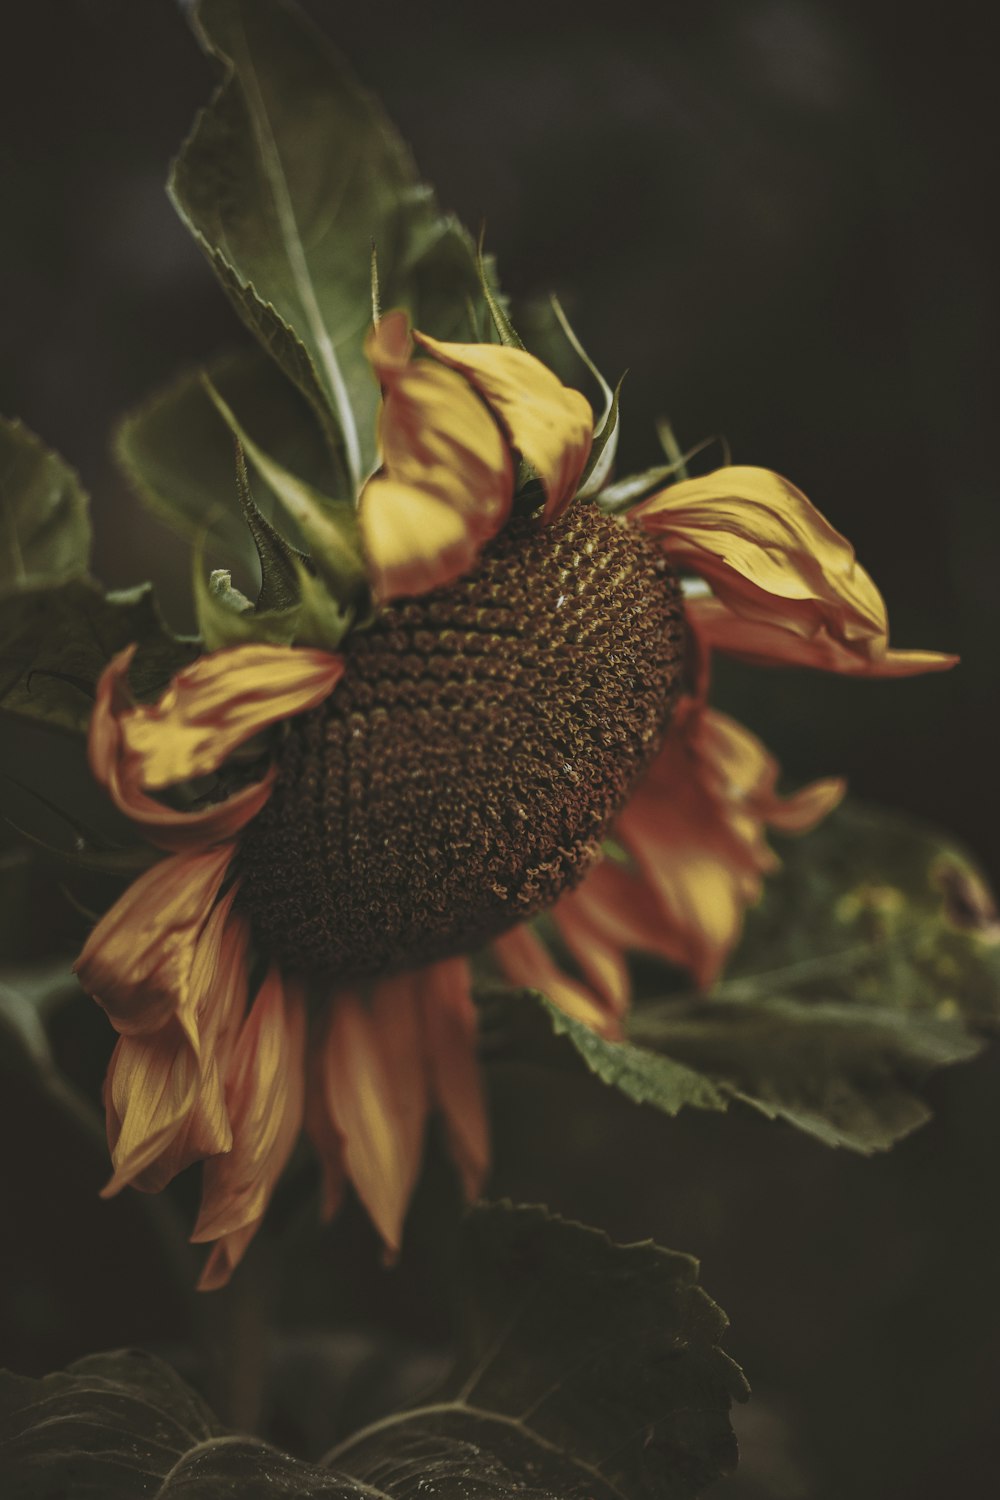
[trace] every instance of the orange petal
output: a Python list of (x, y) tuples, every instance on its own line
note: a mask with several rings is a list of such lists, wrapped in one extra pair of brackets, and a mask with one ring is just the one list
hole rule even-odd
[(284, 979), (273, 966), (268, 971), (257, 997), (235, 1040), (226, 1078), (226, 1096), (234, 1140), (230, 1152), (210, 1158), (205, 1165), (201, 1211), (191, 1241), (225, 1240), (228, 1248), (221, 1253), (231, 1271), (262, 1218), (277, 1181), (293, 1149), (302, 1124), (304, 1099), (304, 1058), (306, 1023), (304, 997), (299, 984)]
[(130, 1182), (143, 1191), (158, 1192), (191, 1162), (229, 1149), (233, 1138), (219, 1080), (220, 1040), (238, 1021), (246, 999), (248, 930), (244, 918), (232, 911), (236, 890), (234, 886), (216, 905), (197, 942), (192, 963), (185, 1025), (175, 1016), (154, 1033), (138, 1037), (122, 1037), (116, 1047), (105, 1084), (107, 1124), (114, 1173), (101, 1195), (110, 1197)]
[[(157, 704), (138, 706), (118, 714), (118, 728), (121, 738), (122, 784), (156, 790), (215, 771), (235, 749), (267, 726), (305, 711), (327, 698), (344, 671), (342, 658), (317, 649), (249, 644), (207, 654), (177, 674)], [(104, 764), (107, 756), (107, 736), (102, 728), (91, 756)]]
[(677, 963), (681, 957), (670, 943), (657, 902), (651, 891), (632, 873), (606, 857), (588, 872), (579, 888), (562, 896), (550, 912), (563, 940), (586, 979), (614, 1016), (624, 1016), (631, 1000), (631, 988), (625, 956), (631, 950), (648, 951)]
[(412, 976), (405, 975), (377, 983), (369, 1009), (354, 990), (342, 992), (333, 999), (326, 1033), (323, 1066), (325, 1098), (330, 1118), (342, 1140), (347, 1173), (391, 1256), (399, 1251), (404, 1217), (419, 1171), (429, 1102), (416, 989)]
[(958, 663), (958, 656), (930, 651), (885, 649), (882, 654), (872, 654), (836, 639), (823, 627), (809, 638), (776, 624), (750, 619), (735, 613), (718, 598), (702, 597), (687, 601), (687, 613), (706, 645), (754, 665), (807, 667), (848, 675), (877, 678), (906, 677), (923, 673), (947, 670)]
[[(191, 1038), (175, 1020), (148, 1036), (118, 1038), (105, 1083), (105, 1099), (108, 1135), (114, 1172), (101, 1194), (110, 1198), (130, 1182), (140, 1181), (148, 1168), (161, 1161), (185, 1126), (195, 1102), (198, 1079), (198, 1057)], [(147, 1190), (158, 1191), (175, 1173), (158, 1180)]]
[(415, 340), (437, 360), (460, 372), (479, 391), (503, 425), (513, 444), (537, 472), (547, 496), (542, 520), (549, 523), (562, 514), (576, 492), (592, 446), (593, 414), (589, 402), (577, 390), (564, 386), (546, 366), (525, 351), (500, 345), (444, 343), (415, 331)]
[(492, 942), (492, 948), (501, 969), (511, 984), (540, 991), (554, 1004), (572, 1018), (581, 1022), (607, 1039), (618, 1039), (621, 1033), (618, 1019), (583, 985), (571, 979), (560, 970), (541, 941), (527, 924), (522, 924)]
[(752, 734), (729, 718), (688, 699), (679, 710), (661, 753), (619, 818), (615, 830), (661, 905), (664, 951), (691, 969), (700, 986), (710, 985), (741, 932), (744, 910), (759, 898), (763, 877), (779, 863), (765, 838), (768, 825), (790, 832), (803, 832), (828, 813), (844, 793), (841, 780), (820, 781), (785, 800), (775, 792), (778, 765)]
[(489, 1132), (477, 1046), (477, 1016), (472, 998), (469, 965), (463, 957), (432, 964), (419, 971), (417, 979), (424, 1046), (431, 1091), (444, 1120), (450, 1152), (460, 1174), (465, 1195), (471, 1201), (479, 1195), (489, 1167)]
[(856, 560), (852, 547), (791, 483), (768, 470), (732, 465), (700, 478), (682, 481), (638, 504), (629, 518), (657, 537), (673, 562), (709, 581), (719, 598), (733, 611), (747, 619), (774, 625), (808, 638), (821, 631), (861, 654), (882, 654), (888, 629), (885, 605), (872, 580)]
[(494, 419), (466, 381), (453, 371), (426, 361), (409, 364), (410, 338), (404, 313), (386, 313), (366, 344), (368, 355), (383, 384), (383, 403), (378, 427), (384, 467), (364, 488), (359, 503), (359, 525), (376, 598), (382, 600), (424, 592), (458, 578), (471, 567), (483, 546), (501, 529), (510, 514), (513, 492), (512, 456)]
[(235, 847), (229, 843), (201, 852), (168, 856), (138, 878), (94, 928), (74, 966), (84, 990), (100, 1003), (118, 1031), (128, 1036), (153, 1032), (174, 1016), (190, 1028), (190, 980), (196, 945), (227, 871)]
[(119, 721), (122, 715), (133, 712), (127, 685), (129, 665), (136, 649), (133, 645), (113, 658), (102, 674), (98, 684), (90, 725), (88, 748), (90, 765), (95, 778), (107, 789), (116, 806), (158, 847), (174, 850), (230, 839), (259, 812), (271, 794), (277, 768), (271, 767), (263, 779), (244, 788), (227, 799), (194, 812), (180, 812), (149, 797), (141, 787), (142, 764), (125, 755)]

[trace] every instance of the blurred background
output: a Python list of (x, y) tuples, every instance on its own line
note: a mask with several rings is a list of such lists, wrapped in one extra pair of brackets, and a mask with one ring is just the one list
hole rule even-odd
[[(738, 669), (719, 674), (719, 697), (768, 739), (794, 778), (846, 771), (857, 794), (918, 814), (958, 833), (996, 876), (1000, 869), (1000, 728), (995, 685), (1000, 524), (990, 396), (997, 335), (995, 253), (987, 235), (995, 160), (992, 56), (982, 37), (981, 7), (955, 0), (945, 12), (858, 0), (716, 0), (642, 8), (580, 0), (570, 9), (511, 0), (499, 11), (439, 3), (379, 6), (315, 0), (308, 6), (391, 113), (443, 203), (475, 230), (483, 220), (504, 288), (517, 298), (557, 290), (590, 354), (612, 381), (627, 367), (619, 472), (659, 462), (654, 422), (668, 416), (683, 447), (722, 433), (737, 462), (764, 464), (791, 477), (850, 538), (887, 597), (896, 644), (961, 651), (962, 668), (940, 677), (876, 684)], [(571, 1115), (551, 1084), (496, 1079), (500, 1188), (702, 1256), (706, 1286), (734, 1318), (731, 1346), (759, 1394), (744, 1422), (745, 1474), (728, 1488), (734, 1497), (931, 1497), (983, 1492), (993, 1468), (998, 1378), (997, 1063), (988, 1058), (935, 1082), (936, 1121), (884, 1160), (852, 1161), (751, 1118), (654, 1119), (590, 1087)], [(78, 467), (94, 499), (98, 574), (113, 587), (152, 577), (175, 625), (190, 624), (187, 552), (136, 506), (108, 454), (113, 419), (177, 371), (240, 340), (236, 319), (163, 194), (167, 164), (214, 83), (174, 0), (33, 0), (6, 17), (0, 93), (5, 292), (0, 402)], [(16, 1167), (5, 1254), (18, 1260), (2, 1331), (12, 1365), (41, 1369), (103, 1344), (162, 1338), (183, 1314), (162, 1293), (146, 1207), (97, 1205), (98, 1166), (70, 1168), (60, 1128), (39, 1132)], [(350, 1309), (387, 1302), (383, 1274), (370, 1271)], [(59, 1225), (75, 1214), (76, 1265), (67, 1269)], [(629, 1135), (627, 1173), (613, 1168)]]

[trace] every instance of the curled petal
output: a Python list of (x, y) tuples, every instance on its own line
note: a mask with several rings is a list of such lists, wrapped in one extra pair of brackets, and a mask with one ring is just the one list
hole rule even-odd
[(405, 314), (395, 312), (385, 315), (367, 343), (367, 353), (383, 385), (383, 402), (378, 429), (384, 467), (366, 484), (359, 502), (359, 525), (377, 599), (422, 593), (453, 580), (471, 567), (485, 543), (498, 533), (510, 514), (513, 492), (513, 468), (510, 453), (498, 426), (468, 383), (454, 371), (426, 361), (409, 363), (411, 344)]
[(142, 763), (124, 753), (119, 719), (133, 710), (127, 688), (128, 670), (136, 649), (133, 645), (117, 655), (104, 670), (99, 681), (90, 725), (88, 748), (90, 765), (95, 778), (106, 788), (117, 807), (158, 847), (174, 850), (230, 839), (262, 809), (272, 790), (277, 771), (273, 766), (260, 781), (245, 787), (227, 799), (194, 812), (184, 812), (169, 807), (151, 797), (142, 789)]
[(780, 625), (746, 618), (730, 609), (717, 597), (699, 597), (687, 601), (688, 617), (707, 646), (753, 665), (807, 667), (853, 676), (877, 678), (903, 677), (946, 670), (956, 665), (959, 659), (956, 655), (928, 651), (885, 649), (880, 655), (837, 639), (822, 627), (811, 637), (797, 634)]
[[(317, 649), (257, 644), (247, 644), (207, 654), (177, 674), (157, 704), (137, 706), (117, 714), (123, 784), (155, 790), (212, 772), (241, 744), (272, 724), (308, 710), (330, 694), (343, 672), (342, 658)], [(104, 763), (107, 753), (107, 737), (102, 729), (91, 757)]]
[(199, 1283), (201, 1290), (221, 1285), (244, 1252), (265, 1211), (275, 1185), (291, 1153), (302, 1125), (304, 1102), (304, 1060), (306, 1021), (304, 997), (298, 984), (284, 979), (272, 966), (235, 1040), (226, 1072), (226, 1100), (232, 1127), (232, 1150), (209, 1159), (205, 1165), (201, 1211), (192, 1236), (194, 1242), (218, 1240)]
[(225, 844), (200, 852), (168, 856), (138, 878), (94, 928), (74, 966), (84, 990), (101, 1004), (119, 1033), (132, 1036), (152, 1033), (174, 1016), (194, 1037), (190, 1002), (192, 966), (199, 937), (210, 915), (234, 851), (233, 844)]
[(509, 434), (512, 443), (535, 469), (547, 494), (542, 520), (549, 523), (561, 515), (575, 494), (592, 445), (593, 411), (583, 394), (562, 384), (546, 366), (523, 350), (499, 345), (444, 343), (416, 331), (414, 337), (435, 359), (460, 372), (482, 395)]
[(768, 825), (786, 832), (804, 832), (832, 810), (845, 792), (842, 780), (816, 782), (788, 799), (775, 792), (778, 765), (752, 734), (729, 718), (689, 699), (679, 710), (661, 753), (616, 823), (616, 832), (659, 904), (663, 926), (661, 952), (690, 968), (700, 986), (710, 985), (739, 936), (746, 907), (759, 899), (763, 877), (779, 864), (765, 837)]
[(390, 1258), (399, 1252), (406, 1209), (418, 1176), (429, 1103), (417, 994), (413, 975), (402, 975), (376, 984), (369, 1008), (355, 991), (345, 991), (334, 997), (326, 1030), (322, 1067), (324, 1097), (329, 1117), (343, 1144), (343, 1160), (349, 1177), (382, 1238)]
[(671, 561), (707, 580), (724, 604), (746, 619), (773, 625), (807, 638), (821, 631), (860, 654), (882, 654), (889, 631), (885, 605), (873, 581), (856, 560), (852, 547), (791, 483), (768, 470), (732, 465), (700, 478), (682, 481), (638, 504), (629, 518), (659, 539)]
[(602, 1001), (582, 984), (566, 976), (552, 959), (544, 945), (526, 923), (493, 941), (492, 948), (501, 969), (511, 984), (540, 991), (559, 1008), (572, 1018), (581, 1022), (600, 1035), (613, 1040), (620, 1039), (621, 1030), (618, 1018)]
[(424, 1049), (432, 1097), (443, 1116), (450, 1153), (458, 1169), (466, 1197), (471, 1201), (479, 1195), (489, 1167), (489, 1133), (477, 1047), (477, 1018), (472, 998), (469, 966), (465, 958), (454, 958), (426, 966), (417, 976)]

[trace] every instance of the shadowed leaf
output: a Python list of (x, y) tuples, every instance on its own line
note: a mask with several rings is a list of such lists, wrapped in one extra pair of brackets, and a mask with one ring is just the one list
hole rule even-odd
[(87, 572), (91, 538), (87, 496), (76, 473), (17, 420), (0, 419), (0, 593), (48, 580), (55, 581)]
[(463, 1258), (462, 1355), (438, 1399), (382, 1419), (342, 1442), (318, 1466), (303, 1463), (251, 1439), (225, 1435), (208, 1409), (167, 1366), (147, 1356), (127, 1352), (91, 1357), (40, 1381), (5, 1375), (0, 1382), (0, 1448), (10, 1495), (26, 1500), (57, 1494), (70, 1500), (128, 1500), (155, 1493), (162, 1500), (219, 1500), (237, 1494), (247, 1500), (298, 1496), (303, 1500), (415, 1500), (421, 1496), (475, 1496), (480, 1500), (690, 1500), (736, 1463), (728, 1407), (747, 1393), (741, 1373), (716, 1346), (727, 1320), (698, 1286), (696, 1262), (648, 1243), (619, 1248), (595, 1230), (551, 1217), (544, 1210), (495, 1205), (476, 1209), (467, 1220)]

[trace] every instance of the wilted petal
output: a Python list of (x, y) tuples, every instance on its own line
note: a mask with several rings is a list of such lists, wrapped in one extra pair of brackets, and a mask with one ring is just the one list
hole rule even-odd
[(509, 516), (513, 493), (513, 470), (510, 452), (496, 423), (470, 386), (455, 372), (428, 361), (409, 362), (411, 343), (405, 314), (394, 312), (385, 315), (367, 343), (367, 352), (384, 388), (379, 430), (383, 467), (363, 489), (359, 506), (359, 524), (376, 598), (382, 600), (423, 592), (459, 577), (473, 565), (482, 547), (499, 532)]
[(174, 1019), (149, 1036), (120, 1037), (113, 1053), (105, 1083), (105, 1105), (107, 1130), (114, 1171), (101, 1196), (110, 1197), (131, 1182), (150, 1191), (158, 1191), (175, 1173), (144, 1184), (143, 1173), (163, 1159), (186, 1124), (195, 1103), (199, 1074), (198, 1055), (191, 1038)]
[(625, 956), (631, 950), (647, 951), (677, 963), (682, 957), (671, 944), (654, 894), (636, 875), (606, 856), (587, 874), (579, 887), (561, 897), (550, 913), (563, 940), (592, 989), (599, 995), (613, 1016), (624, 1016), (630, 1004), (631, 988)]
[(120, 719), (134, 711), (128, 687), (128, 670), (136, 649), (133, 645), (114, 657), (102, 673), (98, 683), (89, 730), (88, 746), (89, 762), (95, 778), (106, 788), (117, 807), (155, 844), (164, 849), (176, 850), (230, 839), (262, 809), (272, 789), (277, 769), (271, 767), (262, 779), (222, 801), (192, 812), (177, 811), (147, 795), (142, 785), (143, 763), (125, 752)]
[(527, 924), (522, 924), (492, 942), (492, 948), (501, 969), (511, 984), (539, 991), (568, 1015), (608, 1039), (618, 1039), (621, 1035), (619, 1020), (602, 1001), (582, 984), (570, 978), (560, 970), (541, 941)]
[[(122, 784), (156, 790), (215, 771), (236, 748), (268, 726), (308, 710), (330, 694), (343, 672), (343, 658), (318, 649), (258, 644), (248, 644), (206, 654), (177, 674), (157, 704), (137, 706), (117, 715), (123, 761)], [(107, 752), (103, 730), (94, 753), (104, 760)]]
[(820, 631), (858, 652), (880, 654), (884, 649), (888, 627), (885, 605), (871, 578), (856, 560), (853, 548), (791, 483), (768, 470), (732, 465), (703, 477), (682, 481), (638, 504), (629, 519), (657, 537), (671, 561), (710, 582), (716, 594), (736, 614), (810, 638)]
[(199, 1286), (219, 1285), (220, 1265), (228, 1273), (239, 1259), (264, 1214), (275, 1185), (291, 1153), (302, 1125), (304, 1100), (305, 1003), (299, 984), (285, 979), (271, 967), (233, 1045), (226, 1078), (226, 1100), (232, 1127), (232, 1148), (228, 1153), (210, 1158), (205, 1165), (201, 1211), (192, 1236), (193, 1242), (225, 1241), (212, 1255)]
[(734, 612), (716, 597), (699, 597), (687, 601), (688, 616), (707, 646), (753, 665), (806, 667), (852, 676), (879, 678), (903, 677), (946, 670), (956, 665), (959, 659), (956, 655), (920, 650), (898, 650), (887, 647), (880, 653), (873, 652), (872, 643), (864, 642), (861, 648), (835, 638), (823, 627), (810, 636), (804, 636), (778, 624), (749, 619)]
[(191, 971), (198, 940), (211, 912), (235, 848), (225, 844), (200, 852), (168, 856), (138, 878), (94, 928), (74, 966), (84, 990), (102, 1005), (117, 1030), (125, 1035), (142, 1035), (156, 1030), (173, 1016), (191, 1031), (190, 989)]
[(762, 877), (779, 863), (765, 838), (768, 825), (790, 832), (805, 832), (830, 811), (844, 794), (841, 780), (820, 781), (785, 799), (774, 791), (779, 767), (754, 735), (729, 718), (689, 699), (680, 706), (660, 755), (618, 819), (614, 830), (660, 905), (664, 951), (691, 969), (700, 986), (710, 985), (741, 932), (744, 912), (761, 895)]
[(478, 1197), (489, 1166), (489, 1133), (477, 1047), (477, 1016), (472, 998), (469, 965), (465, 958), (454, 958), (426, 966), (417, 976), (424, 1049), (433, 1099), (443, 1116), (450, 1152), (460, 1174), (465, 1194), (470, 1201)]
[(465, 344), (441, 342), (416, 331), (416, 341), (437, 359), (461, 373), (478, 390), (504, 426), (512, 442), (536, 471), (547, 494), (543, 521), (555, 521), (574, 497), (592, 445), (593, 411), (583, 394), (564, 385), (544, 364), (523, 350), (494, 344)]
[(369, 1007), (354, 990), (342, 992), (331, 1001), (322, 1066), (325, 1100), (329, 1116), (342, 1141), (346, 1171), (391, 1256), (400, 1249), (403, 1220), (419, 1172), (429, 1102), (416, 987), (411, 974), (377, 983)]

